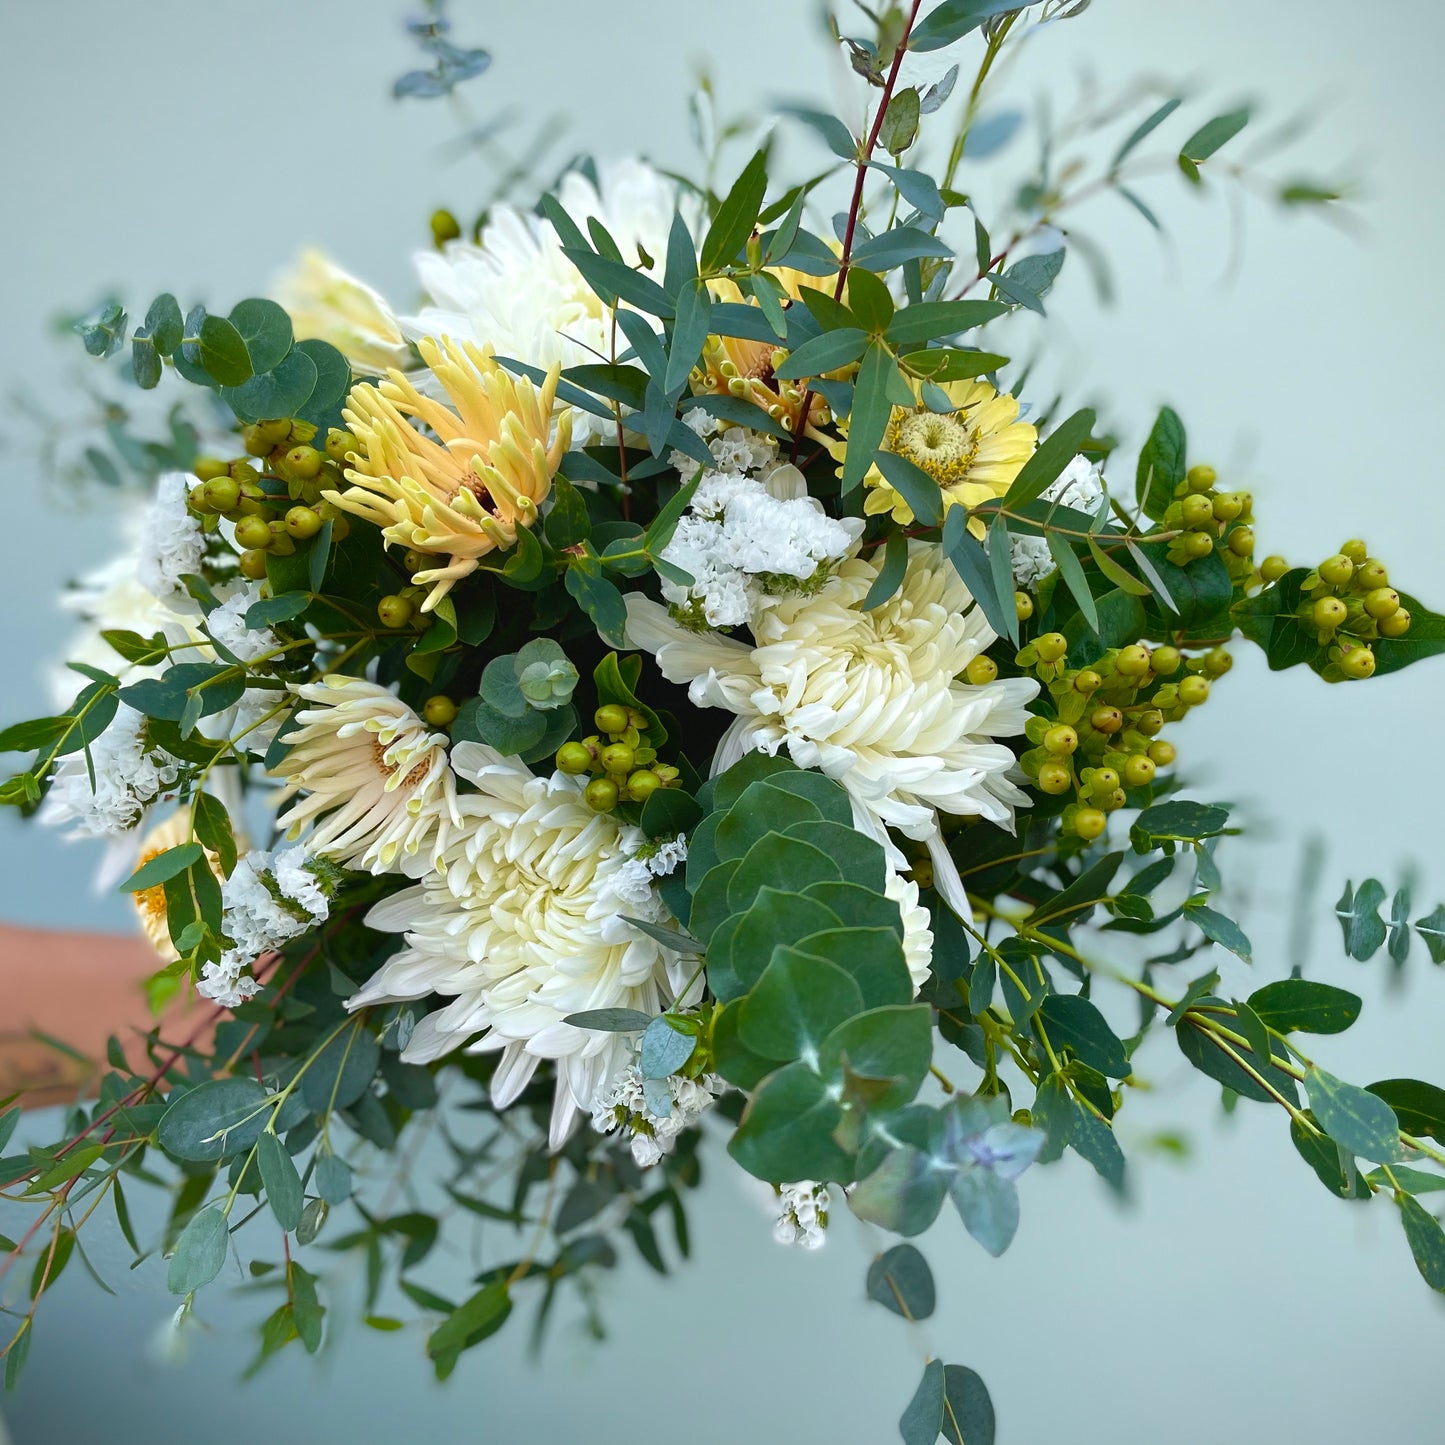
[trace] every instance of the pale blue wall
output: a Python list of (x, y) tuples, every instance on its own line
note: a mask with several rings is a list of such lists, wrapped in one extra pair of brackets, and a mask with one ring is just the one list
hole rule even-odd
[[(1006, 1440), (1213, 1445), (1222, 1437), (1340, 1445), (1386, 1430), (1403, 1445), (1436, 1445), (1443, 1433), (1426, 1397), (1445, 1319), (1415, 1274), (1387, 1204), (1359, 1212), (1329, 1199), (1289, 1149), (1281, 1119), (1251, 1107), (1229, 1122), (1166, 1040), (1140, 1061), (1156, 1092), (1130, 1101), (1126, 1139), (1179, 1126), (1195, 1143), (1190, 1166), (1138, 1152), (1133, 1209), (1118, 1211), (1075, 1159), (1025, 1180), (1023, 1231), (1007, 1258), (991, 1262), (945, 1221), (930, 1240), (944, 1305), (919, 1340), (859, 1297), (869, 1244), (850, 1226), (818, 1257), (777, 1250), (744, 1187), (720, 1158), (696, 1223), (697, 1262), (670, 1286), (635, 1268), (605, 1286), (612, 1341), (596, 1348), (564, 1329), (542, 1367), (525, 1364), (517, 1331), (466, 1358), (447, 1389), (428, 1384), (419, 1336), (379, 1338), (358, 1330), (321, 1366), (290, 1357), (247, 1390), (232, 1381), (251, 1348), (237, 1303), (204, 1305), (216, 1333), (179, 1369), (146, 1363), (143, 1341), (171, 1308), (154, 1265), (128, 1276), (119, 1250), (99, 1250), (121, 1299), (106, 1299), (74, 1266), (43, 1314), (24, 1389), (7, 1410), (16, 1445), (114, 1445), (198, 1437), (223, 1445), (274, 1440), (594, 1441), (872, 1445), (890, 1439), (926, 1349), (979, 1367), (999, 1399)], [(1164, 252), (1133, 213), (1107, 199), (1079, 219), (1120, 257), (1128, 289), (1117, 310), (1100, 311), (1074, 258), (1056, 292), (1051, 369), (1081, 402), (1110, 397), (1112, 419), (1134, 445), (1160, 400), (1185, 409), (1194, 441), (1262, 499), (1261, 548), (1314, 559), (1363, 527), (1396, 574), (1445, 607), (1439, 562), (1445, 515), (1437, 458), (1445, 291), (1439, 282), (1442, 12), (1424, 0), (1406, 0), (1372, 16), (1343, 0), (1220, 0), (1211, 6), (1099, 0), (1089, 15), (1048, 35), (1021, 61), (1012, 95), (1063, 100), (1081, 70), (1109, 83), (1142, 70), (1189, 79), (1223, 99), (1264, 94), (1278, 117), (1311, 103), (1324, 112), (1299, 169), (1347, 168), (1364, 182), (1364, 235), (1249, 209), (1243, 276), (1221, 284), (1230, 240), (1222, 212), (1160, 187), (1178, 242)], [(233, 5), (73, 3), (6, 9), (0, 60), (0, 192), (5, 198), (0, 295), (0, 392), (19, 388), (53, 414), (73, 401), (78, 359), (46, 348), (47, 318), (113, 283), (142, 301), (163, 287), (225, 303), (257, 289), (303, 240), (317, 241), (396, 296), (407, 286), (406, 245), (438, 202), (470, 208), (476, 163), (439, 159), (445, 110), (388, 101), (388, 81), (409, 62), (390, 0), (255, 0)], [(1416, 858), (1430, 902), (1445, 885), (1436, 839), (1445, 783), (1435, 739), (1445, 695), (1445, 666), (1329, 693), (1312, 677), (1272, 678), (1248, 655), (1180, 743), (1203, 794), (1228, 791), (1274, 831), (1233, 849), (1236, 878), (1260, 877), (1246, 919), (1258, 945), (1257, 981), (1285, 972), (1283, 914), (1301, 838), (1330, 835), (1321, 889)], [(801, 1), (457, 3), (458, 38), (492, 45), (496, 70), (472, 91), (479, 106), (544, 103), (573, 115), (579, 145), (688, 163), (682, 112), (693, 57), (708, 56), (726, 106), (751, 107), (780, 92), (841, 95)], [(65, 634), (48, 600), (59, 577), (102, 555), (112, 526), (102, 500), (50, 497), (8, 411), (0, 457), (6, 540), (0, 578), (5, 717), (42, 705), (36, 670)], [(1344, 964), (1323, 909), (1310, 971), (1367, 993), (1362, 1029), (1319, 1051), (1342, 1075), (1439, 1074), (1445, 978), (1414, 957), (1405, 989), (1382, 988), (1380, 970)], [(17, 922), (121, 922), (118, 904), (90, 896), (84, 856), (0, 819), (0, 915)], [(294, 198), (275, 219), (261, 210), (271, 182)], [(1227, 987), (1251, 987), (1243, 967), (1224, 961)], [(964, 178), (987, 193), (997, 169)]]

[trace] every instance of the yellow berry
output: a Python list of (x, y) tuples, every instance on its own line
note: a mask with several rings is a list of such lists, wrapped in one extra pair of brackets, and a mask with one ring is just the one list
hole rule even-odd
[(1259, 568), (1262, 579), (1267, 583), (1273, 583), (1290, 570), (1288, 561), (1283, 557), (1277, 554), (1272, 554), (1262, 561)]
[(1075, 813), (1073, 822), (1074, 830), (1081, 838), (1092, 840), (1102, 835), (1107, 826), (1107, 819), (1104, 812), (1096, 808), (1084, 808)]
[(1098, 672), (1092, 669), (1087, 668), (1079, 671), (1073, 679), (1073, 688), (1078, 692), (1086, 696), (1098, 690), (1103, 685), (1103, 679)]
[(1233, 665), (1233, 656), (1223, 647), (1215, 647), (1208, 652), (1203, 659), (1206, 672), (1213, 677), (1222, 676), (1230, 671)]
[(607, 773), (626, 775), (632, 770), (635, 759), (635, 751), (630, 745), (623, 743), (612, 743), (601, 750), (600, 760)]
[(1057, 756), (1065, 756), (1073, 753), (1078, 745), (1078, 737), (1074, 728), (1066, 724), (1058, 724), (1048, 729), (1043, 738), (1043, 745), (1046, 751)]
[(1192, 494), (1185, 497), (1181, 505), (1181, 513), (1184, 526), (1192, 530), (1205, 527), (1215, 519), (1215, 507), (1208, 496)]
[(1411, 615), (1407, 609), (1401, 607), (1387, 617), (1381, 619), (1378, 624), (1378, 629), (1382, 637), (1391, 638), (1399, 638), (1408, 632), (1411, 622)]
[(968, 682), (976, 686), (988, 685), (998, 677), (998, 668), (996, 663), (986, 655), (981, 654), (970, 662), (965, 670), (965, 676)]
[(456, 717), (458, 710), (456, 703), (448, 695), (436, 694), (427, 699), (423, 706), (423, 716), (429, 724), (439, 727), (448, 726)]
[(1172, 765), (1176, 758), (1176, 750), (1173, 744), (1161, 739), (1153, 742), (1149, 745), (1148, 754), (1151, 761), (1158, 767), (1166, 767)]
[(1363, 605), (1366, 612), (1378, 621), (1394, 615), (1400, 608), (1400, 601), (1398, 593), (1388, 586), (1382, 586), (1371, 591), (1365, 596)]
[(1210, 685), (1207, 679), (1201, 676), (1191, 675), (1181, 680), (1177, 687), (1179, 701), (1186, 706), (1192, 707), (1202, 705), (1207, 699), (1210, 692)]
[(1213, 467), (1203, 464), (1198, 464), (1188, 469), (1186, 480), (1189, 487), (1193, 492), (1200, 493), (1207, 491), (1212, 488), (1217, 479), (1217, 472)]
[(1228, 536), (1227, 543), (1229, 549), (1235, 556), (1243, 558), (1253, 554), (1255, 538), (1252, 528), (1247, 526), (1238, 526), (1231, 530)]
[(1215, 519), (1221, 521), (1234, 521), (1245, 511), (1245, 499), (1240, 493), (1221, 493), (1213, 499), (1212, 514)]
[(1021, 620), (1028, 620), (1034, 615), (1034, 603), (1032, 598), (1028, 593), (1021, 591), (1015, 591), (1014, 598), (1017, 617)]
[(641, 769), (632, 773), (627, 780), (627, 792), (632, 801), (643, 802), (663, 785), (662, 780), (657, 773), (649, 769)]
[(302, 480), (310, 480), (317, 476), (321, 468), (323, 458), (322, 453), (309, 445), (298, 445), (290, 449), (285, 456), (286, 467), (293, 475)]
[(1143, 644), (1137, 643), (1125, 647), (1119, 651), (1115, 663), (1116, 671), (1125, 677), (1141, 677), (1148, 673), (1151, 667), (1151, 656), (1149, 650)]
[(1343, 653), (1339, 663), (1340, 669), (1347, 678), (1358, 679), (1368, 678), (1374, 673), (1376, 666), (1376, 659), (1372, 650), (1364, 646), (1353, 646)]
[(559, 748), (556, 755), (556, 764), (559, 770), (570, 775), (577, 775), (588, 771), (592, 762), (592, 755), (588, 748), (578, 741), (569, 741)]
[(245, 551), (240, 555), (238, 566), (242, 575), (251, 580), (263, 580), (267, 575), (267, 554), (263, 549), (253, 548)]
[(235, 538), (238, 545), (247, 550), (268, 548), (272, 540), (272, 533), (268, 522), (258, 516), (246, 516), (236, 523)]
[(610, 778), (596, 778), (587, 784), (584, 793), (585, 802), (595, 811), (600, 812), (609, 811), (616, 806), (619, 796), (618, 784)]
[(1353, 580), (1359, 590), (1366, 593), (1388, 586), (1388, 572), (1384, 565), (1375, 559), (1369, 559), (1359, 567)]
[(382, 598), (377, 605), (377, 615), (383, 626), (389, 629), (399, 629), (405, 627), (411, 620), (414, 611), (412, 602), (406, 597), (398, 595), (389, 595)]
[(1214, 549), (1215, 540), (1211, 534), (1201, 531), (1192, 531), (1185, 534), (1181, 539), (1187, 556), (1192, 559), (1198, 559), (1209, 555)]
[(306, 540), (316, 535), (321, 529), (322, 519), (316, 510), (308, 506), (296, 506), (287, 511), (284, 521), (285, 528), (289, 535), (299, 540)]
[(1101, 706), (1093, 711), (1089, 720), (1091, 727), (1100, 733), (1111, 734), (1119, 733), (1123, 726), (1124, 720), (1122, 710), (1111, 706)]
[(329, 429), (325, 443), (325, 450), (328, 457), (339, 465), (344, 463), (348, 454), (357, 449), (357, 439), (351, 432), (334, 427)]
[(1154, 672), (1161, 675), (1169, 675), (1176, 671), (1180, 665), (1182, 659), (1179, 650), (1172, 646), (1161, 646), (1154, 650), (1151, 660), (1151, 667)]
[(218, 458), (207, 456), (194, 458), (190, 470), (197, 479), (203, 483), (229, 474), (231, 464)]
[(239, 483), (227, 473), (207, 480), (202, 487), (202, 497), (207, 509), (219, 513), (231, 512), (238, 505), (241, 495)]
[(1035, 646), (1040, 660), (1047, 663), (1059, 661), (1067, 654), (1068, 642), (1061, 633), (1053, 632), (1041, 635), (1036, 641)]
[(594, 724), (600, 733), (617, 734), (626, 731), (628, 723), (627, 708), (617, 704), (605, 704), (597, 709), (594, 715)]
[(1368, 549), (1366, 543), (1360, 539), (1352, 539), (1341, 545), (1340, 552), (1357, 567), (1362, 564), (1368, 559)]
[(1111, 792), (1119, 786), (1120, 778), (1117, 770), (1111, 767), (1101, 767), (1093, 770), (1090, 780), (1091, 787), (1096, 794)]
[(1314, 625), (1323, 630), (1332, 630), (1339, 627), (1347, 618), (1348, 614), (1346, 606), (1338, 597), (1326, 596), (1315, 602), (1311, 614)]
[(1354, 573), (1354, 563), (1342, 553), (1337, 553), (1321, 562), (1317, 570), (1322, 581), (1331, 586), (1339, 587), (1349, 583)]
[(1147, 755), (1137, 754), (1129, 757), (1124, 766), (1123, 775), (1125, 783), (1128, 787), (1135, 788), (1143, 786), (1151, 782), (1155, 776), (1156, 764)]
[(1160, 732), (1165, 724), (1163, 713), (1158, 708), (1150, 708), (1141, 713), (1135, 720), (1135, 726), (1138, 731), (1145, 736), (1151, 737)]
[(1038, 785), (1043, 792), (1052, 795), (1063, 794), (1072, 784), (1073, 780), (1072, 771), (1067, 763), (1052, 758), (1040, 766), (1038, 776)]

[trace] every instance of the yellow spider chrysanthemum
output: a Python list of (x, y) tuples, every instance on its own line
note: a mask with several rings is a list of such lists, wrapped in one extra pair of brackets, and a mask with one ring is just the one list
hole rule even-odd
[[(998, 392), (982, 379), (947, 382), (941, 386), (956, 410), (936, 413), (920, 401), (912, 408), (894, 407), (882, 445), (913, 462), (937, 482), (945, 511), (956, 504), (971, 508), (1003, 495), (1035, 449), (1038, 434), (1032, 425), (1018, 420), (1019, 403), (1012, 395)], [(869, 515), (888, 513), (902, 526), (914, 521), (914, 512), (874, 465), (864, 478), (869, 489), (864, 512)], [(981, 540), (985, 530), (981, 519), (969, 521), (969, 530)]]
[(458, 580), (476, 569), (480, 557), (515, 545), (519, 528), (532, 526), (571, 438), (570, 413), (562, 413), (549, 446), (553, 406), (560, 367), (554, 364), (541, 387), (503, 371), (490, 352), (470, 343), (425, 339), (418, 344), (424, 361), (445, 392), (451, 406), (423, 395), (406, 376), (393, 368), (380, 383), (354, 386), (343, 414), (360, 447), (349, 456), (348, 490), (325, 493), (327, 500), (380, 526), (388, 543), (447, 558), (446, 564), (414, 573), (413, 582), (431, 587), (421, 610), (432, 610)]
[[(781, 345), (752, 339), (709, 335), (699, 362), (692, 372), (690, 383), (693, 394), (729, 395), (755, 404), (795, 432), (807, 387), (803, 380), (778, 380), (773, 372), (787, 352)], [(828, 289), (827, 280), (784, 267), (770, 268), (770, 272), (781, 284), (791, 303), (801, 301), (802, 288)], [(723, 278), (709, 282), (709, 288), (716, 301), (751, 304), (732, 280)], [(827, 420), (828, 412), (822, 396), (809, 392), (809, 428), (817, 426)]]

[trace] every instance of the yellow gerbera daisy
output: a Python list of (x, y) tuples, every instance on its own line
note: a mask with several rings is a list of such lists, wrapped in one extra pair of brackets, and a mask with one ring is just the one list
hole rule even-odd
[[(971, 508), (1004, 495), (1036, 447), (1037, 433), (1032, 425), (1018, 420), (1019, 404), (1012, 395), (998, 392), (984, 379), (943, 382), (942, 388), (955, 410), (936, 413), (921, 401), (921, 383), (913, 383), (919, 400), (912, 408), (894, 406), (882, 446), (908, 459), (934, 479), (940, 488), (944, 511), (956, 504)], [(914, 522), (914, 513), (902, 496), (893, 488), (875, 465), (867, 474), (866, 515), (889, 513), (901, 526)], [(968, 530), (981, 539), (986, 532), (981, 519), (971, 518)]]
[[(562, 412), (551, 440), (553, 406), (560, 367), (554, 364), (541, 387), (503, 371), (490, 352), (470, 343), (426, 338), (418, 343), (422, 358), (445, 392), (450, 406), (422, 394), (405, 375), (393, 368), (380, 383), (354, 386), (343, 414), (359, 445), (346, 476), (353, 485), (345, 491), (323, 493), (329, 501), (380, 526), (387, 542), (448, 559), (445, 565), (418, 571), (412, 581), (432, 588), (421, 609), (430, 611), (459, 579), (476, 570), (480, 556), (515, 545), (519, 528), (532, 526), (571, 438), (570, 412)], [(407, 420), (414, 417), (427, 432)]]

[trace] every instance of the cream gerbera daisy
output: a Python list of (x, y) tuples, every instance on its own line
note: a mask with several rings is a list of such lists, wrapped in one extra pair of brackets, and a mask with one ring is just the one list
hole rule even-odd
[[(913, 408), (893, 407), (882, 447), (908, 459), (933, 478), (940, 488), (944, 510), (960, 504), (970, 509), (1004, 494), (1035, 449), (1038, 434), (1032, 425), (1018, 420), (1019, 404), (1012, 395), (999, 393), (983, 379), (944, 383), (942, 388), (955, 410), (936, 412), (921, 401), (921, 382), (914, 385), (920, 399)], [(889, 484), (875, 464), (864, 478), (869, 489), (864, 508), (866, 515), (890, 513), (901, 526), (914, 522), (914, 514), (905, 499)], [(969, 521), (969, 530), (981, 540), (986, 533), (981, 519)]]
[[(551, 418), (559, 370), (555, 365), (540, 388), (501, 369), (490, 352), (469, 343), (421, 341), (422, 358), (450, 400), (450, 406), (423, 395), (404, 374), (394, 369), (378, 384), (363, 383), (352, 389), (343, 415), (359, 443), (346, 477), (352, 484), (346, 491), (323, 493), (329, 501), (380, 526), (385, 540), (416, 551), (447, 557), (446, 565), (415, 572), (414, 583), (432, 587), (420, 610), (432, 610), (458, 580), (476, 569), (480, 556), (515, 545), (519, 528), (532, 526), (570, 439), (570, 414), (564, 412), (554, 430)], [(414, 417), (430, 434), (411, 424)]]
[[(131, 896), (142, 930), (162, 963), (172, 963), (180, 956), (171, 939), (164, 885), (156, 884)], [(148, 831), (139, 842), (135, 863), (136, 870), (161, 854), (192, 840), (192, 829), (189, 811), (182, 807)], [(207, 859), (218, 881), (222, 880), (219, 860), (208, 850)]]
[(694, 705), (725, 707), (737, 715), (714, 756), (713, 772), (721, 772), (750, 750), (787, 751), (798, 766), (819, 768), (849, 791), (857, 826), (882, 842), (894, 868), (907, 869), (906, 858), (887, 836), (888, 827), (928, 844), (939, 892), (958, 914), (968, 916), (967, 896), (941, 834), (939, 815), (978, 816), (1012, 829), (1015, 807), (1027, 805), (1027, 796), (1012, 780), (1016, 758), (1008, 747), (990, 740), (1022, 733), (1038, 684), (1023, 677), (974, 687), (958, 680), (968, 664), (996, 638), (967, 589), (936, 546), (913, 543), (900, 591), (871, 612), (862, 605), (882, 563), (858, 557), (842, 562), (834, 578), (817, 595), (774, 599), (751, 623), (756, 647), (723, 635), (686, 632), (659, 604), (634, 593), (628, 595), (628, 642), (654, 653), (665, 678), (688, 686)]
[(351, 1008), (441, 994), (453, 1000), (419, 1022), (402, 1057), (413, 1062), (430, 1061), (471, 1041), (469, 1052), (502, 1052), (492, 1083), (493, 1100), (500, 1109), (517, 1099), (544, 1058), (556, 1061), (557, 1085), (550, 1134), (552, 1148), (561, 1145), (579, 1113), (590, 1109), (599, 1087), (628, 1064), (630, 1045), (625, 1035), (579, 1028), (562, 1022), (570, 1013), (617, 1006), (655, 1014), (673, 998), (678, 978), (669, 979), (668, 953), (621, 918), (622, 913), (666, 921), (661, 903), (621, 902), (615, 887), (642, 835), (585, 804), (582, 781), (559, 773), (543, 778), (485, 745), (467, 742), (454, 748), (454, 769), (478, 788), (456, 801), (460, 819), (430, 876), (372, 908), (367, 926), (405, 935), (406, 943), (348, 1003)]
[(272, 297), (288, 311), (296, 340), (318, 339), (337, 347), (356, 373), (383, 375), (392, 367), (406, 368), (411, 362), (411, 349), (389, 304), (380, 293), (336, 264), (328, 255), (314, 248), (304, 251), (288, 269), (276, 278), (272, 288)]
[(284, 779), (283, 798), (300, 795), (278, 822), (294, 840), (310, 824), (307, 852), (375, 873), (416, 870), (429, 866), (457, 819), (455, 784), (449, 767), (446, 735), (432, 731), (414, 711), (385, 688), (360, 678), (330, 675), (314, 683), (291, 685), (294, 694), (316, 705), (296, 712), (297, 729), (286, 737), (291, 749), (275, 773)]

